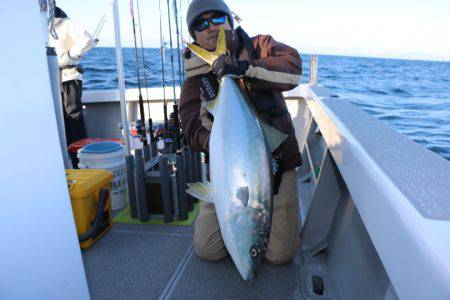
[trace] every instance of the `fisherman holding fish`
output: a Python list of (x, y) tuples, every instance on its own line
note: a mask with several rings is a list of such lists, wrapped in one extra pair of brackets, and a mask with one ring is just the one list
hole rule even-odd
[[(273, 160), (276, 164), (276, 169), (268, 183), (273, 182), (273, 205), (270, 205), (271, 223), (268, 227), (270, 234), (264, 256), (272, 264), (284, 264), (293, 259), (300, 243), (300, 227), (296, 169), (302, 163), (292, 121), (281, 92), (293, 89), (299, 84), (302, 70), (300, 55), (295, 49), (276, 41), (270, 35), (258, 35), (250, 38), (241, 27), (234, 29), (234, 22), (230, 9), (222, 0), (195, 0), (190, 4), (187, 14), (187, 24), (195, 46), (214, 53), (221, 28), (225, 30), (227, 51), (214, 60), (211, 66), (189, 49), (184, 54), (186, 76), (180, 99), (180, 115), (184, 136), (193, 148), (207, 153), (220, 144), (219, 155), (234, 151), (220, 139), (225, 135), (212, 138), (211, 130), (219, 118), (209, 109), (205, 109), (208, 102), (213, 102), (218, 97), (221, 78), (232, 76), (239, 85), (261, 120), (285, 135), (282, 142), (272, 153)], [(230, 251), (230, 247), (224, 244), (225, 235), (218, 222), (218, 206), (201, 200), (200, 212), (195, 224), (194, 242), (196, 254), (207, 261), (215, 261), (224, 258), (229, 252), (239, 270), (238, 264)], [(237, 198), (245, 198), (250, 201), (252, 191), (245, 185), (237, 194)], [(221, 183), (213, 182), (216, 193)], [(242, 174), (248, 177), (259, 174)], [(250, 249), (251, 256), (254, 257), (252, 251), (261, 249)], [(253, 149), (257, 157), (258, 149)], [(221, 166), (228, 165), (225, 161)], [(254, 164), (259, 164), (255, 159)]]
[(82, 79), (83, 69), (79, 61), (81, 56), (89, 50), (96, 46), (98, 40), (92, 38), (88, 32), (77, 23), (71, 20), (61, 8), (55, 6), (55, 28), (56, 36), (49, 34), (49, 42), (50, 46), (55, 48), (59, 65), (61, 72), (61, 90), (67, 145), (87, 137), (87, 134), (82, 109)]

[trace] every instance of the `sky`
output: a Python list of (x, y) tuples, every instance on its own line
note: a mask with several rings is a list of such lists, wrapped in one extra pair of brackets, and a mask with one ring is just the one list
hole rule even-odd
[[(261, 34), (270, 34), (277, 40), (296, 48), (301, 53), (413, 59), (450, 61), (450, 0), (308, 0), (225, 0), (231, 10), (241, 17), (242, 21), (241, 25), (250, 36)], [(92, 34), (111, 0), (57, 0), (57, 4), (74, 20), (81, 24), (88, 31)], [(144, 47), (159, 47), (159, 0), (139, 0)], [(118, 0), (122, 43), (125, 48), (133, 46), (132, 24), (129, 5), (129, 0)], [(99, 36), (99, 47), (114, 47), (114, 35), (112, 17), (111, 13)], [(179, 12), (182, 17), (184, 40), (189, 37), (185, 22), (187, 9), (189, 0), (178, 0)], [(167, 0), (161, 0), (164, 39), (169, 42), (167, 8)], [(175, 34), (174, 18), (172, 18), (172, 30)]]

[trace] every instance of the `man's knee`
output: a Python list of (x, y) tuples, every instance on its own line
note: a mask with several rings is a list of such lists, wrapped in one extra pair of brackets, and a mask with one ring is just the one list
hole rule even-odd
[(227, 255), (227, 252), (221, 236), (220, 231), (214, 228), (210, 228), (211, 231), (204, 230), (200, 230), (199, 231), (197, 227), (194, 234), (194, 246), (196, 254), (201, 258), (208, 261), (215, 261), (219, 260), (223, 258)]
[(223, 259), (227, 254), (225, 247), (221, 248), (222, 247), (212, 247), (205, 242), (203, 240), (202, 242), (194, 241), (194, 246), (196, 255), (203, 259), (207, 261), (217, 261)]
[(293, 249), (288, 249), (285, 251), (280, 251), (267, 253), (265, 258), (269, 263), (277, 265), (284, 264), (291, 262), (295, 257), (296, 251), (297, 253), (297, 248), (291, 248)]
[(227, 253), (221, 234), (213, 204), (202, 202), (201, 201), (200, 212), (195, 224), (194, 239), (194, 245), (196, 254), (203, 259), (210, 261), (214, 261), (219, 260), (225, 257)]

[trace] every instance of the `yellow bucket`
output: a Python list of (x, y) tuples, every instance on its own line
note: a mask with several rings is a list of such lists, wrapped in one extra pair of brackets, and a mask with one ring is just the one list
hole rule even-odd
[(105, 170), (87, 169), (82, 170), (66, 170), (66, 174), (74, 217), (81, 248), (86, 250), (110, 229), (112, 222), (111, 206), (110, 183), (113, 177), (112, 173)]

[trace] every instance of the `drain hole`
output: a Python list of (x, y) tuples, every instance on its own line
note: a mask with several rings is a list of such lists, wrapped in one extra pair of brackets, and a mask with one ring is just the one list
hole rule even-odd
[(324, 290), (325, 290), (324, 286), (324, 282), (322, 277), (314, 275), (312, 276), (312, 280), (313, 292), (317, 295), (324, 295)]

